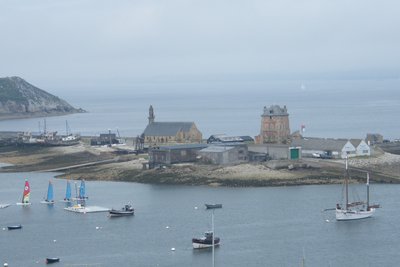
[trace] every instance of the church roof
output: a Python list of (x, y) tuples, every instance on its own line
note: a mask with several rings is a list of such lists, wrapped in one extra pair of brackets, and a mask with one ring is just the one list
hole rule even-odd
[(153, 122), (148, 125), (144, 131), (144, 135), (147, 136), (175, 136), (178, 132), (182, 131), (185, 132), (189, 132), (191, 128), (194, 124), (194, 122)]

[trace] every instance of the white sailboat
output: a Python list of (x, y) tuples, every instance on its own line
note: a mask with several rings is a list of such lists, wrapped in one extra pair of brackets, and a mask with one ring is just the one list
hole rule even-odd
[(367, 173), (367, 200), (363, 201), (349, 202), (349, 178), (348, 161), (346, 157), (346, 169), (345, 182), (344, 180), (345, 186), (345, 202), (343, 205), (337, 204), (336, 207), (336, 220), (340, 221), (355, 220), (367, 218), (371, 217), (374, 213), (377, 207), (378, 209), (380, 204), (374, 205), (370, 205), (369, 200), (369, 173)]

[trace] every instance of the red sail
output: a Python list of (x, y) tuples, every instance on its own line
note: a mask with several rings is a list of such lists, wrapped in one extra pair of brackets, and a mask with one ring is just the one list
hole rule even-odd
[(30, 186), (28, 180), (25, 180), (24, 192), (23, 193), (22, 203), (29, 203), (30, 191)]

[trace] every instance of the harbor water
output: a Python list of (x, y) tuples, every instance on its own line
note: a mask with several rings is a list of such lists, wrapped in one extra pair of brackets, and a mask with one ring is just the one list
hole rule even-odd
[[(333, 211), (321, 212), (326, 208), (332, 208), (341, 197), (342, 185), (330, 185), (256, 188), (224, 188), (153, 185), (119, 182), (106, 182), (86, 181), (86, 189), (89, 199), (87, 204), (111, 208), (119, 208), (129, 202), (135, 207), (135, 216), (116, 218), (109, 218), (106, 213), (90, 213), (84, 214), (72, 213), (64, 210), (64, 203), (58, 202), (52, 207), (40, 203), (46, 193), (48, 181), (55, 173), (2, 173), (0, 177), (0, 202), (14, 204), (21, 199), (25, 177), (30, 180), (32, 206), (24, 207), (13, 205), (0, 211), (0, 260), (12, 266), (43, 266), (46, 257), (59, 257), (63, 266), (212, 266), (212, 250), (193, 250), (191, 242), (192, 237), (200, 237), (211, 228), (211, 211), (205, 209), (204, 203), (222, 203), (224, 208), (215, 210), (215, 233), (221, 240), (221, 245), (215, 251), (215, 266), (301, 266), (303, 259), (307, 266), (396, 266), (400, 260), (399, 228), (400, 214), (398, 210), (400, 185), (372, 184), (371, 189), (371, 201), (378, 200), (382, 206), (372, 218), (358, 221), (342, 222), (335, 221)], [(66, 180), (53, 179), (56, 200), (64, 198)], [(22, 230), (7, 231), (6, 226), (22, 224)], [(359, 194), (364, 192), (364, 185), (357, 185)]]

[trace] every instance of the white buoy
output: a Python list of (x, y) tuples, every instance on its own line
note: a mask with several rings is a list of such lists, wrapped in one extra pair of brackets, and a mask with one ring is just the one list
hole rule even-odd
[(327, 222), (329, 222), (328, 218), (326, 221)]
[(96, 230), (99, 230), (101, 228), (98, 226), (96, 226)]
[(6, 228), (3, 228), (3, 230), (6, 230)]
[(53, 242), (54, 242), (58, 241), (54, 239)]
[(171, 251), (175, 251), (175, 250), (174, 246), (172, 249), (171, 247)]
[(3, 267), (4, 265), (4, 267), (8, 267), (8, 263), (4, 263)]
[(193, 208), (197, 210), (198, 208), (199, 207), (195, 207)]
[(164, 227), (167, 229), (169, 229), (169, 226)]

